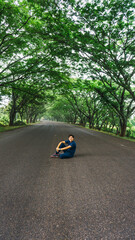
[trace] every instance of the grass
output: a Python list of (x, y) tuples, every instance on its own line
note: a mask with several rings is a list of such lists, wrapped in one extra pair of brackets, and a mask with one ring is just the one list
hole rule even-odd
[(112, 135), (112, 136), (126, 140), (128, 140), (134, 142), (135, 142), (135, 139), (128, 137), (124, 136), (126, 137), (122, 137), (118, 135), (117, 135), (114, 133), (113, 133), (106, 131), (94, 129), (90, 129), (88, 126), (84, 127), (80, 125), (77, 125), (77, 126), (91, 130), (98, 132), (104, 133), (105, 134)]
[(3, 132), (13, 130), (19, 128), (26, 127), (24, 126), (3, 126), (5, 127), (0, 126), (0, 132)]
[(121, 137), (121, 136), (114, 134), (116, 133), (107, 132), (109, 131), (104, 131), (100, 130), (100, 131), (95, 129), (91, 129), (91, 130), (104, 133), (110, 135), (115, 136), (115, 137), (127, 140), (135, 142), (135, 139), (128, 137), (124, 136), (126, 137)]
[(15, 126), (0, 126), (0, 132), (3, 132), (13, 130), (20, 128), (21, 128), (33, 125), (41, 122), (39, 121), (35, 123), (30, 123), (25, 125)]

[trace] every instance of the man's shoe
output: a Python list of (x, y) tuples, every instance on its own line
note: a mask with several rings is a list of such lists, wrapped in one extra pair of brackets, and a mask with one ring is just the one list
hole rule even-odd
[(58, 158), (59, 156), (59, 152), (58, 154), (54, 153), (52, 156), (51, 154), (51, 158)]

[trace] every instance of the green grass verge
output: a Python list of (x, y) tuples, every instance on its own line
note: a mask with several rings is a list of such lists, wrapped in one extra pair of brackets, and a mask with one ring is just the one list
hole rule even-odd
[(3, 132), (13, 130), (20, 128), (21, 128), (33, 125), (40, 123), (41, 122), (38, 122), (34, 123), (30, 123), (25, 125), (19, 126), (3, 126), (5, 127), (1, 126), (0, 127), (0, 132)]
[(27, 126), (27, 125), (23, 126), (9, 126), (1, 127), (0, 125), (0, 132), (3, 132), (13, 130), (19, 128), (21, 128)]
[(128, 137), (122, 137), (113, 133), (105, 131), (100, 130), (100, 131), (95, 129), (91, 129), (91, 130), (104, 133), (110, 135), (114, 136), (115, 137), (127, 140), (135, 142), (135, 139)]
[(134, 142), (135, 142), (135, 139), (127, 137), (122, 137), (113, 133), (112, 133), (105, 131), (95, 129), (91, 129), (88, 127), (84, 127), (80, 125), (76, 125), (75, 123), (75, 126), (81, 127), (87, 129), (95, 131), (100, 133), (100, 132), (105, 134), (112, 135), (112, 136), (126, 140), (128, 140)]

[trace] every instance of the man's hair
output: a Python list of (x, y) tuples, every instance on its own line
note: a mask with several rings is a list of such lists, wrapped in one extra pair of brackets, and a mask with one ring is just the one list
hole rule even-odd
[(74, 136), (75, 135), (71, 134), (67, 136), (69, 137), (68, 138), (71, 136), (74, 138)]

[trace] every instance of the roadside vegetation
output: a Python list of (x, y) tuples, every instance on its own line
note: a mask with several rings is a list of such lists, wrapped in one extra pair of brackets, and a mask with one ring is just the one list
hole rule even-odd
[[(120, 133), (121, 128), (119, 123), (119, 119), (118, 117), (112, 109), (102, 103), (102, 99), (98, 98), (100, 97), (94, 93), (93, 93), (90, 98), (90, 93), (86, 95), (87, 97), (82, 96), (82, 90), (81, 92), (80, 99), (75, 91), (72, 97), (68, 95), (61, 96), (60, 95), (58, 100), (53, 102), (53, 104), (49, 104), (47, 108), (47, 112), (45, 113), (45, 117), (46, 119), (55, 120), (59, 121), (66, 122), (84, 127), (94, 130), (101, 131), (118, 136), (122, 135)], [(135, 139), (135, 117), (133, 117), (128, 119), (125, 135), (120, 137), (125, 137), (131, 139)]]
[(0, 23), (1, 32), (0, 39), (0, 66), (0, 100), (8, 97), (9, 103), (4, 108), (1, 102), (0, 113), (0, 124), (12, 127), (16, 125), (34, 123), (43, 117), (56, 120), (77, 124), (101, 131), (104, 131), (125, 137), (135, 138), (135, 67), (134, 14), (134, 2), (129, 0), (118, 0), (102, 1), (94, 0), (89, 2), (84, 0), (62, 1), (58, 0), (57, 5), (55, 0), (49, 1), (7, 1), (1, 0), (0, 9), (1, 16)]

